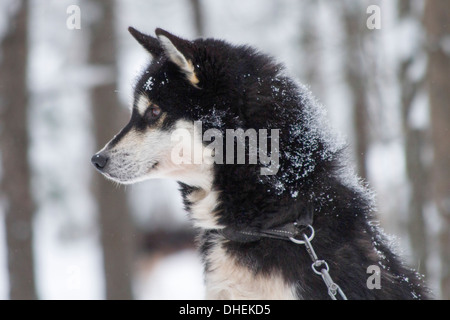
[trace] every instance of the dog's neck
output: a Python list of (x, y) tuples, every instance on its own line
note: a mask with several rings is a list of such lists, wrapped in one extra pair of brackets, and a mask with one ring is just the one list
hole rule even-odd
[(218, 221), (218, 217), (215, 213), (215, 210), (218, 205), (219, 191), (215, 190), (213, 184), (214, 178), (213, 169), (213, 165), (202, 164), (202, 165), (193, 166), (194, 170), (186, 171), (188, 173), (186, 174), (179, 175), (178, 182), (180, 185), (184, 203), (187, 210), (193, 223), (196, 228), (208, 230), (213, 229), (218, 229), (223, 228)]
[(188, 206), (194, 226), (197, 228), (209, 230), (212, 229), (219, 229), (224, 227), (219, 224), (217, 215), (215, 213), (215, 208), (217, 207), (218, 199), (218, 192), (211, 189), (195, 189), (186, 196), (185, 200), (188, 204)]
[(245, 175), (228, 174), (224, 168), (218, 169), (212, 166), (203, 168), (192, 175), (196, 179), (184, 179), (179, 181), (185, 205), (195, 227), (205, 230), (220, 229), (228, 227), (243, 229), (268, 229), (288, 223), (292, 223), (298, 220), (302, 214), (312, 207), (302, 198), (294, 199), (287, 193), (281, 196), (267, 191), (267, 187), (259, 181), (260, 177), (255, 174), (251, 175), (247, 170)]

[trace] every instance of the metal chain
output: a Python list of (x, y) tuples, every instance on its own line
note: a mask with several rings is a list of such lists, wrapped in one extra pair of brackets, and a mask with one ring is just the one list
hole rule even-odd
[(347, 300), (346, 296), (342, 290), (332, 279), (329, 273), (329, 266), (325, 260), (319, 260), (311, 244), (315, 234), (314, 228), (310, 225), (307, 226), (311, 231), (311, 235), (309, 238), (304, 231), (302, 234), (303, 240), (299, 240), (292, 237), (289, 238), (293, 243), (305, 245), (307, 251), (313, 262), (311, 267), (316, 274), (321, 276), (324, 282), (328, 289), (328, 293), (332, 300), (337, 300), (338, 294), (343, 300)]

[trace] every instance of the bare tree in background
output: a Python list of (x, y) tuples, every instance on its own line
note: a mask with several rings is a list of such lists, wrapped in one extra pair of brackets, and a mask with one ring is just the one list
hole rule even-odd
[(433, 199), (440, 217), (440, 231), (439, 235), (441, 266), (441, 290), (443, 299), (450, 299), (450, 164), (450, 66), (450, 54), (448, 48), (448, 38), (450, 34), (450, 0), (428, 0), (426, 4), (424, 22), (427, 33), (428, 60), (427, 80), (431, 113), (431, 130), (434, 152), (431, 188)]
[(365, 66), (362, 59), (364, 54), (362, 51), (364, 38), (367, 32), (362, 6), (352, 1), (344, 3), (343, 16), (344, 29), (346, 34), (345, 53), (345, 66), (347, 82), (352, 96), (353, 104), (353, 121), (355, 128), (355, 146), (358, 175), (364, 179), (367, 179), (367, 164), (366, 157), (370, 141), (367, 89), (365, 84), (367, 83), (367, 72), (365, 72)]
[[(102, 248), (103, 246), (104, 270), (106, 285), (106, 298), (111, 300), (118, 299), (133, 299), (131, 282), (132, 284), (133, 236), (131, 217), (128, 209), (126, 196), (124, 190), (117, 187), (98, 173), (95, 177), (95, 185), (100, 217)], [(92, 26), (90, 57), (91, 64), (110, 68), (113, 72), (110, 82), (99, 85), (92, 90), (92, 100), (94, 117), (95, 137), (98, 149), (111, 139), (123, 125), (123, 120), (129, 116), (120, 106), (116, 92), (116, 80), (117, 74), (116, 61), (115, 32), (114, 25), (115, 17), (114, 13), (115, 1), (100, 1), (94, 3), (99, 7), (101, 14), (95, 21)]]
[(33, 237), (32, 228), (32, 217), (35, 208), (30, 189), (30, 170), (28, 160), (29, 139), (27, 125), (28, 93), (26, 82), (27, 54), (28, 1), (22, 1), (18, 11), (11, 17), (6, 35), (2, 43), (2, 53), (0, 67), (0, 86), (1, 152), (3, 168), (2, 188), (5, 198), (5, 210), (6, 236), (8, 251), (8, 264), (10, 293), (10, 299), (36, 299), (32, 242)]
[(316, 20), (315, 16), (310, 13), (318, 10), (318, 3), (315, 1), (307, 1), (302, 3), (299, 9), (301, 12), (301, 17), (299, 23), (298, 31), (300, 38), (300, 51), (305, 54), (305, 58), (300, 63), (302, 67), (302, 74), (301, 78), (312, 88), (312, 92), (318, 93), (324, 91), (321, 84), (322, 83), (319, 70), (322, 58), (319, 53), (320, 53), (319, 34), (315, 24)]
[[(398, 77), (401, 88), (401, 108), (403, 133), (405, 141), (405, 156), (407, 177), (411, 190), (409, 198), (408, 213), (408, 232), (412, 250), (413, 262), (420, 267), (419, 272), (427, 275), (426, 261), (428, 256), (426, 230), (424, 219), (424, 208), (427, 200), (427, 174), (428, 174), (423, 155), (428, 142), (426, 128), (415, 127), (410, 120), (414, 102), (423, 88), (424, 81), (423, 77), (416, 78), (410, 77), (411, 69), (419, 63), (418, 58), (420, 59), (419, 50), (421, 50), (421, 39), (417, 38), (408, 40), (417, 44), (416, 47), (411, 47), (411, 52), (402, 59), (399, 63), (399, 72)], [(421, 12), (414, 11), (413, 1), (407, 0), (402, 0), (398, 2), (398, 24), (409, 23), (415, 20), (417, 24), (421, 24)], [(420, 38), (420, 33), (415, 35)]]
[(193, 20), (197, 36), (200, 37), (204, 36), (204, 19), (202, 7), (201, 2), (200, 0), (190, 0), (190, 4), (192, 9), (193, 15)]

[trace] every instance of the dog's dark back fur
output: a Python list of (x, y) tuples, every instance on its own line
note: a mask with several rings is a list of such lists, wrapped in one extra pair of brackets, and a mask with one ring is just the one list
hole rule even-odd
[[(313, 244), (318, 256), (328, 262), (333, 280), (339, 284), (349, 299), (418, 299), (427, 297), (421, 278), (413, 271), (404, 266), (391, 250), (384, 236), (373, 222), (373, 205), (370, 192), (348, 173), (343, 147), (332, 140), (330, 132), (321, 128), (320, 107), (305, 87), (297, 84), (284, 74), (283, 67), (271, 58), (247, 46), (234, 46), (222, 41), (207, 39), (190, 42), (179, 41), (176, 45), (194, 65), (199, 88), (192, 86), (178, 68), (163, 55), (155, 59), (137, 85), (137, 91), (143, 91), (150, 74), (153, 78), (151, 91), (146, 92), (151, 100), (170, 111), (164, 125), (169, 126), (179, 117), (203, 122), (203, 132), (210, 128), (227, 129), (280, 129), (280, 168), (275, 176), (261, 176), (259, 165), (214, 165), (214, 189), (220, 192), (217, 208), (218, 221), (221, 225), (241, 229), (260, 230), (295, 221), (308, 210), (314, 210), (314, 226), (316, 233)], [(267, 239), (249, 243), (239, 243), (218, 238), (216, 230), (200, 231), (201, 252), (206, 256), (215, 246), (220, 245), (243, 266), (249, 268), (255, 274), (280, 273), (286, 282), (296, 285), (298, 297), (305, 299), (329, 299), (327, 290), (321, 278), (312, 272), (310, 259), (304, 247), (286, 241)], [(368, 289), (366, 283), (369, 276), (367, 269), (371, 264), (381, 268), (381, 289)], [(181, 184), (187, 210), (190, 205), (187, 197), (195, 188)], [(209, 267), (205, 260), (207, 273)]]

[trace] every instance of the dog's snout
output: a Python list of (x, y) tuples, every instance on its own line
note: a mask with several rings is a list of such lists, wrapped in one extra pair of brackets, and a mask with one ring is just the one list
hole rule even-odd
[(100, 153), (96, 153), (91, 159), (92, 164), (98, 169), (103, 169), (106, 165), (108, 161), (108, 157), (104, 154)]

